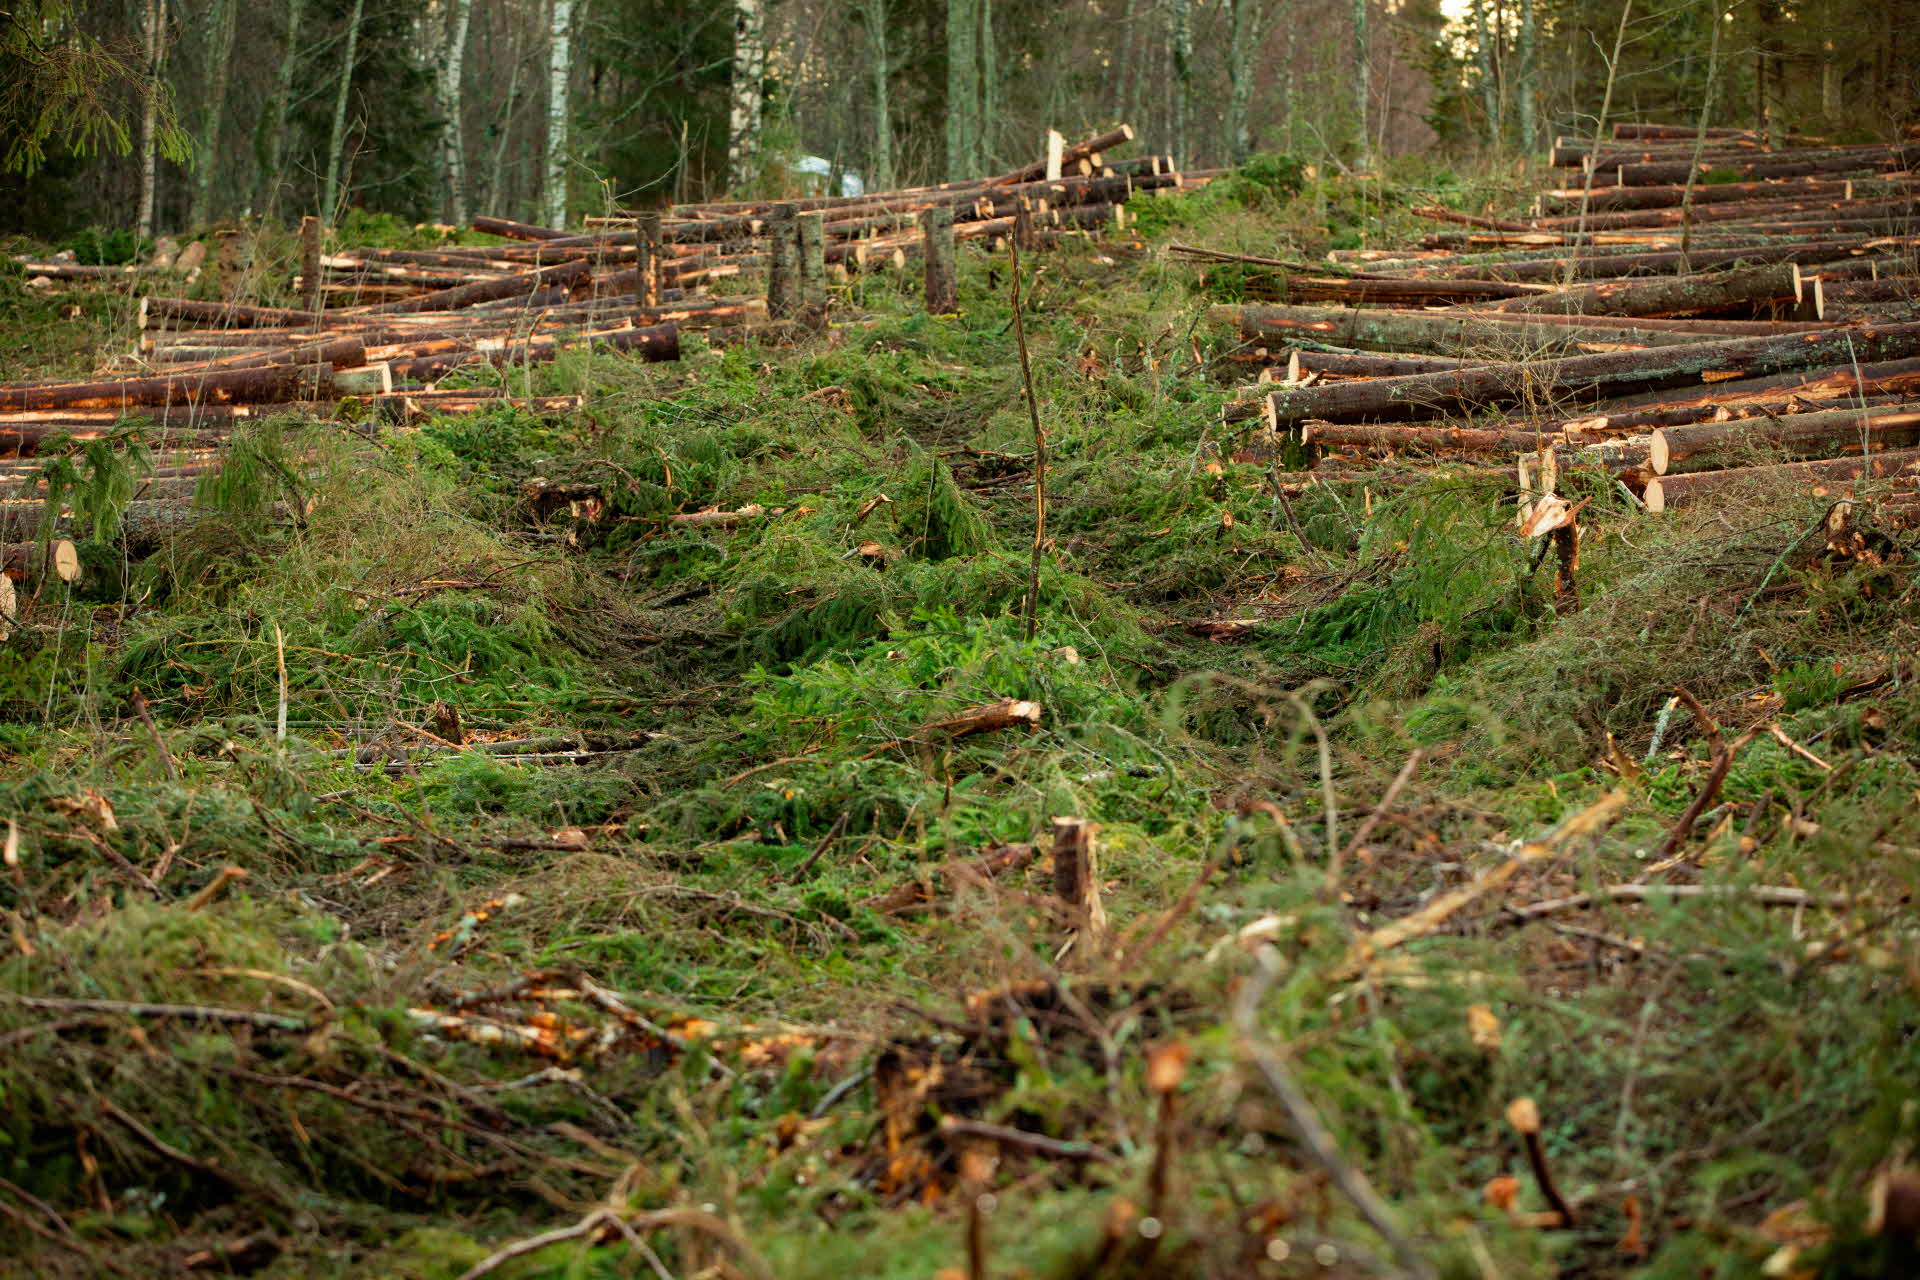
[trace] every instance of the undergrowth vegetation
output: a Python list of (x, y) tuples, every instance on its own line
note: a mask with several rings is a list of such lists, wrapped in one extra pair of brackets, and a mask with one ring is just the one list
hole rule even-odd
[[(400, 432), (285, 419), (250, 430), (180, 520), (156, 512), (143, 473), (165, 433), (130, 427), (136, 446), (52, 448), (90, 572), (32, 597), (0, 655), (0, 814), (8, 821), (0, 991), (0, 1238), (40, 1274), (165, 1273), (224, 1250), (261, 1274), (454, 1277), (504, 1243), (606, 1205), (712, 1214), (648, 1236), (667, 1274), (754, 1274), (742, 1241), (777, 1275), (923, 1277), (962, 1263), (969, 1167), (941, 1137), (941, 1117), (1016, 1128), (1055, 1144), (1003, 1151), (986, 1228), (995, 1275), (1395, 1275), (1390, 1248), (1330, 1186), (1252, 1064), (1277, 1054), (1439, 1275), (1873, 1276), (1916, 1265), (1910, 1244), (1865, 1233), (1867, 1181), (1920, 1142), (1920, 948), (1912, 929), (1920, 721), (1912, 549), (1864, 565), (1825, 557), (1820, 500), (1752, 491), (1701, 511), (1651, 519), (1602, 487), (1588, 495), (1576, 610), (1515, 529), (1504, 483), (1453, 470), (1287, 491), (1274, 464), (1237, 461), (1218, 409), (1242, 374), (1200, 316), (1241, 286), (1159, 255), (1169, 238), (1306, 257), (1396, 228), (1406, 207), (1438, 198), (1477, 208), (1496, 190), (1445, 175), (1338, 182), (1281, 156), (1189, 197), (1141, 201), (1144, 243), (1044, 254), (1026, 294), (1053, 492), (1031, 638), (1023, 616), (1034, 530), (1031, 441), (1010, 339), (1005, 262), (966, 255), (960, 317), (924, 316), (914, 283), (882, 274), (843, 286), (848, 326), (803, 349), (689, 347), (678, 366), (585, 355), (505, 377), (530, 391), (587, 394), (577, 417), (496, 410)], [(1109, 942), (1065, 941), (1048, 899), (1049, 822), (1097, 822)], [(615, 1276), (640, 1260), (617, 1236), (539, 1250), (499, 1274)], [(1550, 1225), (1507, 1105), (1534, 1099), (1545, 1153), (1575, 1221)], [(51, 307), (0, 279), (0, 312), (38, 343), (63, 330)], [(1373, 931), (1461, 893), (1459, 912), (1388, 943)], [(1038, 712), (1008, 727), (962, 732), (967, 713), (1012, 700)], [(1724, 750), (1716, 798), (1689, 812)], [(119, 313), (81, 299), (103, 334)]]

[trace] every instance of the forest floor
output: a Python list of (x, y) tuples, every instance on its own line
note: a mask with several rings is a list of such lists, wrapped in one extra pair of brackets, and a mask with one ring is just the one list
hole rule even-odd
[[(499, 1261), (495, 1276), (1460, 1276), (1871, 1276), (1920, 1273), (1912, 1243), (1866, 1233), (1869, 1182), (1920, 1140), (1919, 684), (1913, 555), (1834, 567), (1818, 556), (1822, 501), (1762, 491), (1655, 519), (1599, 486), (1586, 507), (1578, 608), (1560, 610), (1499, 482), (1438, 468), (1413, 488), (1324, 487), (1278, 502), (1269, 464), (1234, 462), (1218, 420), (1237, 367), (1200, 317), (1232, 287), (1160, 252), (1171, 238), (1272, 255), (1411, 236), (1402, 207), (1436, 198), (1426, 186), (1316, 184), (1291, 197), (1244, 178), (1141, 206), (1140, 242), (1048, 251), (1028, 263), (1025, 324), (1052, 461), (1036, 633), (1020, 620), (1034, 529), (1033, 455), (1002, 260), (964, 249), (960, 315), (925, 316), (915, 280), (881, 274), (840, 286), (837, 341), (688, 353), (675, 365), (584, 355), (533, 371), (534, 391), (587, 395), (584, 413), (556, 421), (505, 410), (376, 434), (281, 419), (236, 442), (196, 521), (136, 563), (95, 542), (76, 590), (43, 589), (0, 651), (0, 812), (10, 823), (0, 891), (0, 1272), (456, 1278), (514, 1241), (595, 1218), (570, 1238)], [(0, 278), (0, 378), (78, 371), (132, 335), (127, 298), (82, 290), (41, 299)], [(1053, 897), (1051, 822), (1094, 821), (1107, 927), (1071, 938)], [(1006, 698), (1038, 703), (1038, 724), (958, 735), (953, 719)], [(132, 479), (96, 458), (76, 470), (96, 508)], [(1699, 821), (1675, 830), (1718, 762), (1725, 778)], [(566, 486), (597, 486), (597, 509), (538, 499)], [(1558, 1209), (1532, 1167), (1526, 1099)]]

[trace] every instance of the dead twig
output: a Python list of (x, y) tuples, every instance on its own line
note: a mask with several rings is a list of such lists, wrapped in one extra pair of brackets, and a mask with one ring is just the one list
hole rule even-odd
[(774, 1273), (764, 1259), (715, 1215), (698, 1210), (674, 1209), (627, 1215), (600, 1207), (568, 1227), (558, 1228), (510, 1243), (486, 1257), (462, 1274), (459, 1280), (477, 1280), (513, 1260), (556, 1244), (596, 1237), (604, 1231), (620, 1235), (631, 1244), (637, 1242), (637, 1233), (668, 1228), (684, 1228), (716, 1237), (757, 1280), (773, 1280)]
[(186, 1020), (237, 1023), (273, 1030), (301, 1033), (313, 1030), (313, 1020), (257, 1011), (203, 1006), (79, 998), (35, 997), (0, 991), (0, 1000), (23, 1007), (59, 1012), (78, 1012), (116, 1014), (125, 1016), (175, 1018)]
[(1558, 912), (1592, 906), (1605, 901), (1646, 901), (1667, 898), (1713, 898), (1744, 899), (1763, 906), (1819, 906), (1839, 909), (1850, 905), (1852, 898), (1844, 894), (1821, 895), (1793, 887), (1763, 886), (1621, 884), (1508, 909), (1509, 919), (1527, 921)]
[(1280, 972), (1279, 956), (1271, 946), (1262, 946), (1256, 954), (1256, 974), (1247, 982), (1233, 1014), (1240, 1046), (1280, 1101), (1310, 1154), (1326, 1169), (1334, 1184), (1352, 1201), (1360, 1214), (1390, 1247), (1404, 1275), (1420, 1280), (1436, 1280), (1437, 1273), (1403, 1230), (1363, 1173), (1344, 1156), (1326, 1125), (1284, 1061), (1259, 1036), (1256, 1013)]
[(1422, 749), (1415, 748), (1409, 755), (1402, 768), (1390, 784), (1378, 803), (1352, 838), (1342, 856), (1344, 860), (1361, 853), (1365, 841), (1413, 775), (1423, 757)]
[(1120, 1163), (1120, 1157), (1115, 1153), (1096, 1144), (1065, 1141), (1010, 1127), (948, 1114), (941, 1119), (940, 1128), (944, 1134), (992, 1141), (1003, 1148), (1052, 1159), (1080, 1162)]

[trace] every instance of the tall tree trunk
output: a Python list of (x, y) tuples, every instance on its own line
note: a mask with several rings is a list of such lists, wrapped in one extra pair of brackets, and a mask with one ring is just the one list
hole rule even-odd
[(519, 80), (523, 59), (519, 45), (519, 25), (509, 27), (507, 65), (511, 68), (508, 83), (495, 130), (495, 143), (485, 176), (485, 197), (489, 208), (498, 213), (504, 208), (503, 194), (506, 150), (512, 134), (515, 111), (519, 104)]
[(213, 0), (208, 27), (208, 83), (200, 117), (196, 147), (195, 185), (190, 210), (190, 222), (197, 227), (205, 224), (211, 216), (214, 185), (219, 159), (223, 153), (218, 144), (225, 107), (236, 24), (237, 6), (234, 0)]
[(1237, 165), (1243, 163), (1252, 152), (1250, 109), (1255, 71), (1261, 49), (1263, 32), (1259, 20), (1262, 0), (1226, 0), (1230, 25), (1230, 46), (1228, 53), (1229, 94), (1225, 119), (1225, 139), (1228, 162)]
[(567, 213), (567, 161), (569, 110), (569, 84), (572, 67), (573, 16), (576, 0), (553, 0), (549, 38), (549, 73), (546, 140), (547, 162), (542, 213), (548, 226), (564, 227)]
[(763, 0), (734, 0), (735, 15), (729, 134), (728, 174), (732, 186), (740, 187), (749, 180), (758, 151), (763, 105), (763, 86), (766, 58)]
[(454, 226), (465, 226), (468, 220), (465, 142), (463, 124), (463, 87), (464, 63), (473, 0), (451, 0), (451, 24), (443, 33), (443, 41), (436, 68), (436, 94), (442, 119), (440, 134), (441, 169), (445, 190), (444, 206), (449, 220)]
[(975, 142), (977, 171), (985, 172), (999, 162), (997, 143), (1000, 137), (1001, 83), (992, 24), (993, 0), (977, 0), (979, 20), (976, 47), (977, 80), (979, 88), (979, 124)]
[(335, 217), (341, 193), (340, 182), (352, 78), (357, 56), (358, 37), (364, 10), (364, 0), (354, 0), (346, 36), (346, 46), (335, 98), (320, 212), (322, 219), (330, 223)]
[(1354, 100), (1356, 115), (1356, 130), (1358, 142), (1357, 163), (1363, 167), (1370, 165), (1372, 153), (1369, 119), (1371, 99), (1370, 39), (1368, 0), (1352, 0)]
[(164, 0), (146, 0), (144, 15), (145, 64), (150, 88), (143, 95), (143, 109), (141, 129), (141, 181), (136, 233), (143, 241), (153, 234), (157, 167), (157, 143), (159, 92), (164, 67), (166, 46), (166, 13)]
[(1191, 95), (1193, 40), (1192, 0), (1169, 0), (1169, 52), (1172, 69), (1170, 81), (1172, 138), (1177, 164), (1191, 166), (1188, 130)]
[(953, 181), (973, 176), (977, 157), (979, 101), (978, 88), (976, 0), (946, 0), (946, 30), (947, 74), (945, 134), (947, 179)]
[(284, 183), (282, 172), (286, 125), (294, 79), (302, 49), (300, 41), (305, 0), (288, 0), (285, 38), (270, 97), (260, 120), (255, 142), (255, 154), (259, 168), (255, 184), (254, 205), (264, 214), (272, 214)]
[(1489, 15), (1490, 0), (1478, 0), (1473, 9), (1476, 26), (1476, 41), (1475, 54), (1479, 93), (1485, 118), (1486, 140), (1490, 143), (1498, 143), (1504, 135), (1504, 122), (1501, 118), (1500, 103), (1497, 80), (1494, 69), (1494, 49), (1495, 35)]
[(868, 165), (869, 190), (891, 190), (894, 186), (894, 145), (891, 122), (890, 81), (891, 68), (887, 32), (889, 17), (887, 0), (864, 0), (861, 10), (871, 81), (872, 140)]
[(1520, 0), (1517, 47), (1518, 65), (1516, 90), (1519, 140), (1522, 149), (1531, 153), (1538, 145), (1536, 110), (1538, 99), (1535, 0)]

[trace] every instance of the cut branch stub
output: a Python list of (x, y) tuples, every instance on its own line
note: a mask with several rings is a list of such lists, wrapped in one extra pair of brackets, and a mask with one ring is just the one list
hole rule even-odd
[(1089, 941), (1097, 943), (1106, 930), (1106, 915), (1101, 901), (1096, 840), (1098, 825), (1080, 817), (1053, 818), (1055, 892), (1076, 932), (1086, 935)]

